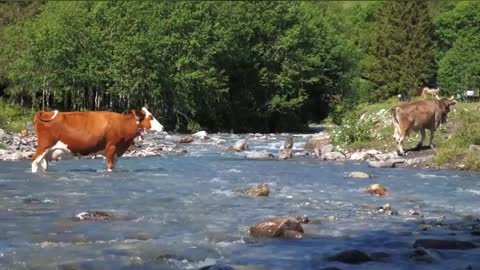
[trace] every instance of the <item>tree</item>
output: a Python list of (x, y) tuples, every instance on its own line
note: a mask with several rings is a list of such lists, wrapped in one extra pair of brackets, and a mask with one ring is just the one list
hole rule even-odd
[(414, 95), (416, 87), (423, 84), (432, 84), (435, 80), (435, 65), (433, 35), (433, 25), (428, 10), (427, 2), (421, 1), (385, 1), (379, 9), (377, 15), (376, 29), (372, 41), (372, 54), (374, 58), (373, 62), (370, 67), (369, 79), (376, 84), (378, 88), (376, 95), (378, 98), (385, 99), (398, 94)]
[(457, 40), (449, 51), (445, 55), (439, 63), (439, 84), (441, 87), (442, 95), (451, 95), (463, 92), (466, 89), (476, 88), (477, 90), (480, 86), (480, 34), (479, 33), (464, 37)]

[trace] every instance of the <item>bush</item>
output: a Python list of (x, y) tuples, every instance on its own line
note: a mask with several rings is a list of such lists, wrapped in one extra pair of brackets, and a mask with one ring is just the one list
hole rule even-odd
[(0, 128), (9, 131), (19, 131), (25, 128), (25, 124), (32, 121), (34, 113), (33, 110), (27, 109), (17, 105), (11, 105), (7, 104), (0, 98)]

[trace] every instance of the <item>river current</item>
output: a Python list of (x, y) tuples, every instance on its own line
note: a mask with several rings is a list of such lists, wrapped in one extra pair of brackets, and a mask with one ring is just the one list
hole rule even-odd
[[(76, 159), (59, 161), (51, 164), (47, 173), (31, 174), (29, 162), (0, 162), (0, 269), (196, 269), (215, 264), (229, 265), (235, 269), (321, 269), (325, 267), (337, 267), (341, 269), (480, 269), (480, 248), (468, 250), (444, 250), (432, 251), (432, 260), (424, 261), (415, 258), (413, 244), (419, 238), (467, 240), (480, 245), (479, 237), (471, 234), (470, 226), (479, 225), (480, 209), (480, 173), (406, 168), (380, 169), (369, 168), (365, 162), (325, 162), (308, 156), (285, 160), (250, 160), (245, 158), (245, 153), (225, 153), (224, 149), (239, 139), (246, 138), (251, 151), (268, 150), (276, 154), (284, 139), (282, 135), (260, 137), (220, 134), (214, 136), (225, 141), (221, 145), (211, 140), (179, 146), (188, 150), (186, 155), (130, 158), (121, 158), (114, 173), (105, 172), (105, 160)], [(307, 215), (312, 222), (303, 225), (307, 238), (300, 240), (270, 239), (252, 239), (247, 236), (250, 225), (271, 217)], [(340, 251), (356, 249), (369, 253), (382, 252), (389, 255), (385, 259), (354, 265), (331, 261), (326, 259)], [(89, 210), (106, 211), (115, 215), (112, 221), (81, 222), (73, 219), (76, 214)], [(259, 183), (267, 183), (271, 191), (269, 197), (252, 197), (239, 193), (238, 189), (253, 187)], [(363, 188), (374, 183), (382, 184), (389, 190), (386, 197), (368, 195)], [(387, 203), (401, 214), (393, 216), (375, 213), (375, 209)], [(295, 135), (294, 150), (302, 151), (307, 135)], [(348, 177), (349, 172), (364, 171), (371, 175), (371, 179), (357, 179)], [(418, 216), (408, 215), (409, 210), (419, 212)], [(158, 136), (158, 142), (167, 139)], [(178, 139), (170, 136), (171, 141)]]

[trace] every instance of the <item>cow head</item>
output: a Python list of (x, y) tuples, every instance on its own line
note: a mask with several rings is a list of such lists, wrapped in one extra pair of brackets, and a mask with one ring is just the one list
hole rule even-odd
[(455, 105), (457, 102), (452, 95), (450, 98), (445, 98), (439, 99), (439, 101), (442, 117), (442, 123), (446, 123), (447, 121), (447, 116), (450, 111), (450, 106)]
[(143, 130), (150, 130), (160, 132), (162, 132), (164, 128), (154, 117), (144, 106), (141, 110), (132, 110), (132, 112), (135, 116), (137, 121), (138, 126)]

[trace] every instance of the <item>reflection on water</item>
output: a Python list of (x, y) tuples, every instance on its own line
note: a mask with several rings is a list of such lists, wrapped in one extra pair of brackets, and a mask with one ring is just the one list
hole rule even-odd
[[(52, 164), (50, 172), (31, 175), (28, 162), (0, 163), (0, 269), (196, 269), (216, 263), (223, 263), (241, 269), (319, 269), (330, 266), (346, 269), (461, 269), (480, 267), (480, 249), (435, 251), (432, 262), (420, 262), (413, 259), (413, 242), (419, 238), (454, 239), (472, 241), (480, 245), (478, 238), (470, 234), (472, 227), (478, 225), (480, 192), (479, 173), (407, 169), (372, 169), (361, 163), (326, 163), (307, 157), (298, 157), (290, 161), (262, 161), (246, 160), (242, 154), (226, 154), (221, 151), (222, 146), (198, 143), (188, 146), (191, 153), (183, 156), (120, 159), (117, 172), (111, 173), (104, 172), (105, 165), (103, 160), (69, 160)], [(250, 225), (267, 218), (288, 215), (308, 215), (312, 221), (304, 226), (308, 239), (298, 241), (271, 239), (252, 240), (246, 236)], [(336, 262), (326, 261), (326, 257), (348, 249), (358, 249), (367, 252), (385, 252), (391, 255), (387, 259), (353, 266)], [(79, 222), (72, 219), (76, 214), (89, 210), (107, 211), (116, 217), (111, 221), (91, 222)], [(252, 187), (259, 183), (268, 183), (271, 191), (269, 197), (250, 197), (234, 191), (243, 188)], [(281, 144), (281, 135), (275, 140), (264, 138), (250, 141), (251, 149), (276, 151)], [(363, 192), (363, 187), (373, 183), (380, 183), (389, 189), (387, 197), (374, 197)], [(390, 216), (373, 213), (376, 208), (389, 202), (400, 215)], [(373, 175), (372, 179), (355, 179), (346, 177), (351, 171), (362, 171)], [(420, 216), (407, 216), (408, 209), (419, 212)], [(297, 141), (295, 148), (301, 150), (302, 144)], [(225, 139), (239, 139), (233, 136)]]

